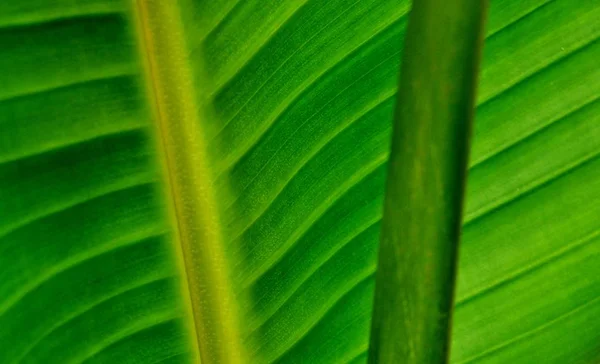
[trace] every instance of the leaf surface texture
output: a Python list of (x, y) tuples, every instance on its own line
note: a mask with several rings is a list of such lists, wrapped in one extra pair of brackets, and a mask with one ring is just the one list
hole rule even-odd
[[(204, 149), (188, 151), (205, 157), (207, 174), (189, 186), (209, 186), (224, 262), (221, 273), (227, 278), (237, 321), (231, 332), (238, 337), (247, 363), (365, 363), (385, 179), (398, 72), (409, 5), (405, 0), (219, 0), (182, 0), (171, 2), (180, 24), (164, 27), (165, 37), (179, 37), (190, 78), (182, 125), (195, 128), (204, 137)], [(7, 0), (0, 2), (0, 322), (0, 363), (194, 363), (199, 343), (190, 328), (195, 321), (182, 272), (193, 273), (181, 260), (180, 240), (171, 205), (187, 201), (173, 194), (168, 182), (157, 119), (155, 81), (147, 70), (148, 59), (159, 60), (166, 69), (170, 61), (160, 47), (148, 53), (136, 22), (140, 16), (138, 4), (123, 0)], [(491, 0), (480, 79), (459, 264), (451, 356), (452, 363), (592, 363), (600, 360), (600, 158), (600, 67), (600, 3), (593, 0)], [(173, 96), (179, 86), (162, 73), (160, 91)], [(194, 146), (172, 144), (181, 155)], [(202, 240), (191, 246), (203, 250)]]

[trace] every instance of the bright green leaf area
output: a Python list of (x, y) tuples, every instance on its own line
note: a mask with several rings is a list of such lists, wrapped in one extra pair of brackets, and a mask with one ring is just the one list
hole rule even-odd
[[(238, 323), (230, 329), (239, 339), (247, 363), (366, 363), (384, 184), (402, 45), (410, 3), (404, 0), (174, 0), (170, 3), (180, 13), (193, 102), (186, 111), (197, 115), (195, 128), (206, 138), (208, 176), (189, 185), (209, 186), (218, 211), (211, 217), (217, 224), (225, 257), (222, 272), (229, 279)], [(157, 106), (151, 90), (173, 94), (181, 87), (163, 74), (158, 84), (145, 69), (148, 60), (170, 59), (161, 47), (148, 52), (135, 20), (144, 17), (133, 0), (0, 0), (0, 363), (192, 363), (199, 344), (189, 327), (202, 318), (190, 313), (183, 272), (195, 273), (180, 263), (180, 239), (169, 206), (187, 202), (170, 189), (165, 175), (187, 173), (164, 168)], [(491, 0), (481, 69), (459, 264), (451, 353), (451, 363), (597, 363), (600, 359), (600, 72), (600, 3), (596, 0)], [(181, 35), (154, 16), (146, 21), (168, 39)], [(195, 241), (194, 250), (213, 249), (212, 242)], [(206, 279), (207, 293), (221, 289)], [(174, 144), (178, 156), (186, 153), (185, 145)]]

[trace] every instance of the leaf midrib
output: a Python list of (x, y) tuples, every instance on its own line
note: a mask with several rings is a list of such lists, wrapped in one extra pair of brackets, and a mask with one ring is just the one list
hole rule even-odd
[(203, 109), (198, 106), (198, 97), (192, 81), (194, 72), (188, 62), (181, 20), (181, 13), (175, 2), (171, 3), (147, 0), (137, 0), (135, 8), (142, 54), (145, 61), (148, 92), (154, 113), (156, 139), (161, 159), (166, 189), (164, 194), (170, 205), (170, 218), (174, 231), (173, 247), (179, 262), (181, 286), (181, 292), (187, 305), (188, 329), (195, 363), (242, 363), (242, 358), (239, 326), (234, 301), (233, 287), (230, 283), (213, 187), (205, 138), (200, 121)]

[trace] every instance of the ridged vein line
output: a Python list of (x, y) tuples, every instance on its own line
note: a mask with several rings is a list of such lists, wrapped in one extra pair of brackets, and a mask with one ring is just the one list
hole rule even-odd
[(457, 308), (475, 300), (481, 298), (500, 287), (504, 286), (513, 282), (524, 276), (531, 274), (549, 264), (560, 260), (561, 258), (565, 257), (592, 242), (600, 236), (600, 229), (599, 229), (573, 242), (567, 244), (561, 248), (546, 256), (500, 279), (494, 283), (479, 290), (470, 295), (456, 301), (455, 307)]
[(124, 133), (128, 133), (141, 132), (143, 129), (143, 125), (141, 124), (122, 127), (122, 128), (84, 137), (85, 138), (65, 141), (60, 144), (58, 144), (31, 153), (19, 155), (14, 155), (4, 159), (0, 155), (0, 166), (13, 163), (18, 162), (32, 158), (40, 157), (44, 155), (70, 148), (77, 146), (84, 145), (88, 143), (121, 135)]
[(146, 317), (130, 326), (117, 333), (98, 345), (99, 346), (72, 363), (82, 364), (87, 362), (100, 354), (114, 345), (125, 340), (130, 337), (139, 333), (175, 320), (179, 319), (180, 317), (172, 312), (165, 312)]
[(267, 133), (277, 122), (287, 110), (299, 100), (308, 91), (313, 88), (324, 78), (336, 69), (344, 64), (355, 56), (359, 54), (373, 41), (383, 34), (389, 29), (403, 22), (406, 18), (406, 13), (397, 18), (374, 32), (374, 34), (352, 49), (331, 65), (323, 70), (317, 72), (317, 76), (310, 80), (298, 90), (294, 91), (291, 96), (287, 98), (277, 106), (274, 115), (259, 127), (257, 132), (251, 137), (249, 142), (232, 151), (225, 159), (220, 168), (224, 173), (236, 165), (243, 156), (255, 145), (259, 142), (263, 135)]
[(341, 362), (344, 364), (348, 364), (352, 363), (356, 360), (362, 356), (365, 356), (365, 360), (366, 359), (366, 355), (368, 351), (368, 344), (363, 346), (362, 347), (361, 345), (359, 350), (358, 350), (354, 353), (350, 355), (349, 354), (349, 358)]
[[(282, 68), (286, 65), (293, 56), (303, 49), (309, 44), (311, 40), (317, 37), (322, 32), (327, 29), (327, 27), (338, 19), (343, 15), (354, 7), (358, 2), (354, 2), (348, 6), (345, 10), (341, 12), (335, 17), (331, 20), (322, 28), (316, 32), (312, 35), (297, 48), (292, 52), (284, 60), (266, 79), (247, 99), (229, 119), (225, 122), (221, 128), (217, 133), (217, 137), (227, 126), (244, 108), (264, 87), (278, 72)], [(217, 90), (214, 94), (218, 94), (221, 90)], [(240, 67), (238, 73), (243, 69)], [(253, 56), (250, 60), (252, 60)]]
[[(187, 352), (177, 352), (160, 359), (147, 364), (159, 364), (171, 359), (173, 359), (180, 356), (184, 356), (187, 355)], [(182, 362), (184, 362), (183, 359)]]
[(28, 354), (53, 333), (61, 327), (65, 327), (70, 323), (90, 311), (108, 301), (124, 295), (130, 292), (143, 287), (148, 286), (163, 280), (166, 280), (173, 277), (166, 275), (161, 275), (157, 277), (152, 276), (149, 280), (147, 277), (113, 293), (105, 296), (99, 299), (79, 310), (72, 313), (64, 319), (54, 324), (39, 337), (33, 340), (27, 349), (15, 362), (16, 363), (22, 362), (26, 358)]
[[(375, 158), (367, 164), (363, 166), (359, 169), (342, 184), (331, 193), (332, 198), (324, 203), (315, 208), (314, 212), (306, 218), (283, 244), (271, 254), (270, 260), (262, 263), (253, 272), (246, 274), (242, 282), (242, 286), (247, 287), (249, 282), (255, 281), (257, 277), (263, 275), (275, 262), (279, 261), (288, 250), (295, 245), (304, 234), (340, 199), (350, 190), (356, 185), (366, 178), (378, 168), (386, 163), (388, 158), (388, 153), (386, 152)], [(247, 254), (251, 254), (255, 250), (254, 246)]]
[(314, 327), (315, 327), (330, 313), (334, 310), (340, 301), (351, 293), (362, 283), (373, 277), (375, 273), (376, 267), (372, 266), (373, 267), (368, 267), (362, 272), (351, 280), (349, 285), (341, 290), (338, 295), (329, 301), (322, 309), (315, 313), (313, 317), (304, 321), (309, 323), (305, 329), (296, 337), (293, 343), (292, 343), (273, 359), (268, 362), (273, 363), (277, 361), (296, 346), (303, 338), (308, 336)]
[[(364, 118), (383, 104), (391, 99), (395, 96), (395, 90), (386, 93), (379, 99), (367, 107), (366, 110), (361, 110), (359, 114), (351, 118), (349, 122), (338, 129), (324, 140), (319, 142), (314, 150), (309, 153), (307, 157), (298, 164), (294, 169), (292, 174), (284, 183), (280, 189), (261, 209), (258, 215), (251, 220), (246, 227), (236, 234), (235, 239), (239, 239), (247, 231), (264, 215), (269, 208), (278, 198), (285, 189), (285, 188), (300, 172), (303, 168), (313, 161), (320, 151), (321, 151), (331, 143), (335, 137), (339, 135), (346, 130), (350, 130), (353, 125)], [(269, 159), (260, 169), (258, 174), (256, 174), (245, 188), (242, 193), (247, 189), (250, 185), (260, 174), (260, 173), (272, 159), (276, 153), (284, 147), (280, 146)], [(231, 208), (239, 198), (238, 198), (227, 208)], [(291, 137), (284, 142), (285, 144)], [(298, 131), (298, 128), (294, 133)]]
[[(258, 42), (259, 45), (249, 52), (247, 58), (240, 61), (230, 67), (233, 71), (223, 77), (223, 79), (219, 84), (215, 85), (215, 91), (210, 93), (211, 95), (218, 94), (221, 89), (234, 79), (236, 75), (250, 63), (254, 58), (268, 43), (288, 22), (292, 20), (295, 14), (301, 9), (308, 4), (308, 0), (300, 0), (304, 1), (298, 6), (298, 1), (292, 3), (297, 6), (297, 8), (292, 11), (282, 23), (270, 32), (266, 39)], [(237, 5), (243, 2), (239, 2), (227, 16), (232, 16), (238, 8)], [(220, 27), (216, 27), (212, 31), (217, 31)], [(223, 23), (222, 21), (219, 25)]]
[(50, 23), (65, 21), (76, 20), (82, 18), (98, 17), (116, 15), (122, 14), (125, 9), (121, 7), (106, 7), (108, 8), (97, 7), (95, 10), (94, 7), (86, 8), (80, 5), (81, 11), (79, 11), (79, 8), (71, 9), (71, 13), (57, 14), (51, 14), (47, 16), (38, 16), (36, 20), (36, 16), (31, 16), (29, 20), (23, 20), (16, 17), (12, 19), (10, 17), (7, 19), (0, 19), (0, 31), (10, 31), (24, 28), (45, 26)]
[(97, 76), (91, 77), (85, 79), (77, 80), (63, 84), (59, 85), (54, 85), (49, 88), (43, 88), (36, 90), (30, 90), (26, 93), (14, 95), (0, 100), (0, 105), (9, 102), (24, 98), (36, 96), (42, 94), (49, 93), (78, 86), (101, 81), (108, 81), (113, 79), (131, 77), (135, 75), (132, 73), (119, 73), (117, 74), (107, 74), (105, 75), (101, 74)]
[[(301, 169), (313, 159), (315, 155), (326, 146), (338, 135), (348, 128), (354, 123), (385, 102), (392, 98), (397, 91), (394, 89), (384, 93), (383, 97), (378, 98), (376, 102), (372, 105), (368, 106), (366, 110), (361, 110), (358, 116), (351, 117), (349, 122), (342, 124), (342, 127), (338, 128), (330, 135), (326, 136), (326, 139), (320, 141), (314, 149), (310, 151), (306, 157), (294, 168), (294, 172), (291, 177), (287, 179), (283, 186), (284, 187), (290, 182)], [(239, 198), (251, 186), (280, 151), (284, 148), (297, 132), (301, 129), (311, 120), (322, 112), (331, 103), (342, 95), (348, 89), (362, 80), (377, 68), (393, 57), (388, 57), (378, 64), (368, 72), (363, 75), (346, 87), (340, 91), (333, 97), (322, 107), (305, 120), (287, 137), (285, 141), (281, 143), (275, 152), (269, 156), (268, 160), (264, 162), (257, 172), (230, 205), (228, 208), (231, 208)], [(273, 200), (267, 204), (272, 205)], [(399, 52), (393, 55), (399, 54)]]
[[(540, 68), (537, 69), (493, 96), (477, 105), (477, 109), (478, 109), (489, 103), (499, 98), (504, 94), (514, 89), (542, 72), (547, 71), (559, 65), (564, 61), (573, 56), (584, 51), (588, 48), (594, 45), (599, 38), (595, 38), (590, 41), (581, 45), (580, 47), (575, 49), (570, 52), (565, 54)], [(519, 142), (523, 139), (525, 139), (539, 131), (545, 129), (545, 125), (543, 125), (516, 140), (500, 146), (497, 150), (485, 155), (474, 161), (472, 163), (469, 167), (469, 169), (473, 168), (482, 163), (492, 158), (506, 149)]]
[(492, 347), (479, 354), (473, 356), (462, 361), (456, 364), (466, 364), (491, 355), (510, 346), (515, 344), (524, 339), (553, 326), (554, 325), (559, 323), (564, 320), (566, 320), (575, 315), (599, 303), (600, 303), (600, 296), (599, 296), (572, 309), (545, 323)]
[[(571, 169), (578, 166), (595, 157), (597, 153), (592, 153), (576, 160), (573, 162), (546, 175), (536, 179), (523, 186), (519, 186), (518, 193), (512, 195), (508, 194), (498, 198), (490, 202), (486, 205), (465, 215), (463, 223), (466, 225), (470, 224), (473, 220), (478, 219), (491, 212), (502, 207), (502, 205), (508, 204), (513, 200), (518, 200), (520, 196), (534, 191), (546, 183), (560, 177), (566, 173)], [(504, 150), (506, 152), (520, 144), (523, 144), (531, 138), (549, 128), (553, 125), (562, 121), (600, 100), (600, 96), (589, 102), (585, 102), (559, 119), (554, 121), (530, 136), (517, 142)]]
[(89, 249), (84, 253), (70, 256), (65, 260), (43, 271), (37, 276), (30, 279), (28, 283), (20, 286), (20, 289), (8, 297), (5, 297), (4, 301), (0, 307), (0, 318), (24, 297), (54, 277), (71, 268), (82, 264), (89, 260), (93, 259), (110, 252), (128, 246), (133, 246), (153, 238), (157, 238), (165, 233), (163, 232), (148, 231), (138, 235), (133, 238), (127, 237), (101, 244), (97, 249)]
[(212, 28), (205, 32), (203, 37), (200, 37), (200, 41), (196, 45), (192, 46), (192, 49), (190, 53), (192, 55), (200, 48), (202, 47), (202, 43), (214, 33), (219, 30), (220, 27), (229, 19), (234, 16), (240, 5), (246, 1), (244, 0), (235, 0), (235, 1), (226, 12), (222, 15), (220, 20), (212, 26)]
[(600, 152), (595, 153), (583, 157), (570, 164), (558, 173), (545, 180), (538, 184), (533, 183), (531, 188), (525, 190), (515, 195), (502, 203), (497, 205), (474, 218), (463, 224), (463, 229), (468, 226), (469, 226), (487, 216), (504, 208), (544, 187), (549, 185), (553, 182), (571, 174), (580, 168), (597, 160), (600, 156)]
[(14, 232), (38, 221), (51, 216), (68, 210), (75, 207), (86, 203), (112, 194), (139, 187), (151, 184), (154, 180), (152, 179), (145, 179), (141, 181), (122, 181), (118, 184), (106, 186), (102, 186), (94, 191), (88, 190), (89, 194), (82, 198), (75, 198), (66, 203), (58, 204), (32, 216), (27, 216), (11, 224), (0, 229), (0, 239), (5, 237)]
[(486, 35), (486, 40), (491, 38), (496, 35), (504, 31), (517, 24), (523, 20), (531, 16), (539, 10), (556, 0), (545, 0), (546, 2), (538, 5), (531, 9), (527, 12), (521, 15), (512, 21), (505, 24), (499, 28), (492, 32)]
[[(285, 293), (285, 300), (271, 310), (272, 312), (264, 317), (257, 323), (250, 328), (251, 333), (257, 330), (261, 327), (283, 307), (304, 284), (317, 274), (320, 268), (326, 265), (330, 261), (346, 246), (369, 229), (381, 221), (381, 216), (377, 216), (371, 221), (370, 221), (359, 229), (359, 231), (355, 233), (341, 243), (335, 246), (332, 250), (327, 252), (327, 255), (324, 255), (324, 259), (309, 268), (307, 276), (297, 282), (291, 290)], [(258, 300), (260, 301), (265, 295), (263, 294)]]

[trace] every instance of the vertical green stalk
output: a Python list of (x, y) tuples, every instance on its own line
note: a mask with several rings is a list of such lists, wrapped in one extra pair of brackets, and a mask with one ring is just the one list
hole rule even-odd
[(152, 98), (163, 167), (171, 204), (171, 221), (176, 232), (174, 248), (180, 260), (183, 296), (188, 298), (189, 330), (195, 341), (195, 363), (212, 364), (237, 364), (245, 361), (242, 349), (237, 309), (222, 239), (217, 205), (208, 155), (205, 131), (202, 127), (202, 118), (207, 116), (197, 100), (202, 100), (192, 85), (193, 78), (184, 37), (179, 2), (171, 0), (134, 0), (142, 50), (146, 59), (147, 77), (149, 81), (149, 94)]
[(469, 146), (469, 140), (474, 110), (475, 89), (486, 5), (485, 0), (414, 0), (407, 31), (400, 80), (387, 185), (377, 278), (369, 358), (369, 363), (446, 363), (449, 356), (449, 340), (456, 265)]

